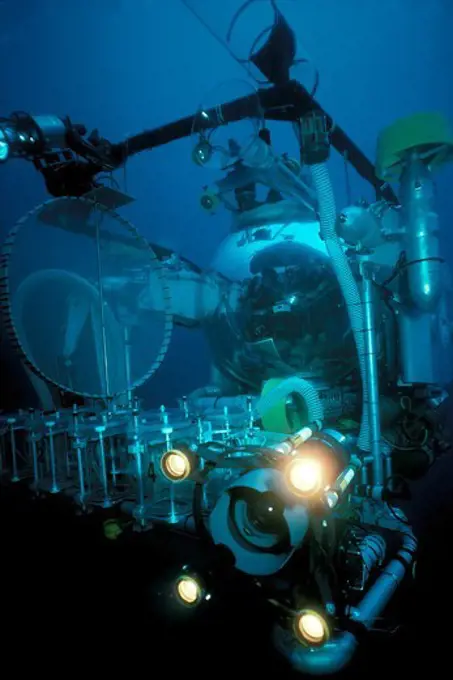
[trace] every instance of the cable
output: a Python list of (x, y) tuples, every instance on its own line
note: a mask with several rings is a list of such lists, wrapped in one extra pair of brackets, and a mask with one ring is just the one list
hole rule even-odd
[[(388, 485), (393, 480), (400, 480), (406, 488), (410, 488), (407, 481), (402, 475), (397, 474), (393, 474), (388, 477), (384, 482), (383, 489), (384, 487), (384, 492), (387, 491), (392, 492)], [(395, 509), (389, 500), (384, 501), (387, 508), (393, 517), (399, 522), (408, 526), (410, 526), (410, 522), (403, 516), (398, 515)]]
[(398, 261), (392, 273), (380, 286), (381, 287), (385, 288), (398, 277), (403, 270), (410, 266), (421, 263), (431, 261), (445, 263), (445, 259), (438, 257), (429, 257), (406, 261), (406, 256), (405, 252), (402, 252)]
[[(227, 50), (231, 57), (250, 75), (249, 71), (241, 60), (239, 60), (231, 49), (212, 29), (209, 25), (196, 11), (193, 7), (186, 2), (186, 0), (180, 0), (186, 7), (198, 20), (204, 27), (208, 32), (223, 48)], [(251, 0), (252, 2), (255, 0)]]
[[(428, 427), (424, 426), (422, 429), (423, 434), (422, 438), (420, 442), (416, 442), (417, 446), (415, 447), (416, 449), (424, 446), (426, 443), (428, 439), (429, 433)], [(409, 434), (405, 420), (403, 419), (401, 422), (401, 426), (404, 434), (410, 441), (414, 441), (414, 440)]]
[[(255, 2), (255, 0), (246, 0), (238, 9), (233, 16), (226, 34), (226, 40), (228, 44), (231, 40), (231, 39), (234, 28), (235, 25), (243, 12)], [(275, 12), (276, 11), (275, 0), (270, 0), (270, 1)]]
[(397, 514), (395, 509), (391, 504), (389, 501), (385, 501), (385, 504), (387, 508), (395, 519), (404, 524), (410, 526), (410, 522), (405, 518), (402, 517)]
[(398, 445), (388, 439), (382, 436), (382, 440), (387, 444), (396, 450), (403, 452), (410, 452), (418, 450), (419, 447), (413, 446), (409, 446), (407, 447)]
[[(204, 27), (208, 32), (251, 77), (260, 84), (268, 84), (268, 80), (261, 83), (254, 77), (249, 67), (250, 62), (253, 51), (258, 42), (267, 32), (272, 30), (273, 26), (264, 29), (258, 36), (253, 43), (247, 59), (239, 59), (229, 45), (234, 28), (241, 15), (257, 0), (246, 0), (238, 9), (233, 16), (225, 37), (225, 42), (220, 38), (211, 27), (193, 7), (185, 0), (180, 0), (186, 7)], [(312, 65), (314, 72), (314, 83), (310, 91), (310, 97), (314, 97), (318, 90), (320, 79), (319, 70), (314, 64), (311, 58), (307, 57), (294, 61), (293, 66), (302, 63), (306, 63)], [(275, 14), (280, 13), (275, 0), (269, 0), (274, 10)]]

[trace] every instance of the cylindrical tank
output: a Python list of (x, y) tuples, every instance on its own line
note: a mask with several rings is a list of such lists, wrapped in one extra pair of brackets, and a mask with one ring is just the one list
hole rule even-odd
[(409, 264), (407, 273), (410, 297), (413, 305), (422, 312), (432, 312), (436, 310), (442, 291), (441, 267), (438, 218), (433, 206), (434, 192), (433, 181), (430, 169), (426, 165), (417, 155), (413, 154), (408, 160), (404, 167), (401, 178), (401, 190), (403, 210), (403, 221), (405, 232), (406, 257)]

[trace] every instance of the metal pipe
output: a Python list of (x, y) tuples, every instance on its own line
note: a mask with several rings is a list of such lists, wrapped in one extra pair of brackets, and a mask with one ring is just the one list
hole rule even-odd
[(368, 466), (366, 462), (363, 463), (361, 470), (361, 484), (368, 485), (369, 481)]
[(30, 439), (30, 443), (32, 452), (33, 467), (34, 481), (34, 488), (37, 489), (39, 482), (39, 467), (38, 463), (37, 440), (37, 436), (35, 433), (31, 433)]
[(393, 469), (392, 450), (391, 446), (384, 441), (382, 445), (382, 453), (384, 457), (384, 464), (385, 476), (384, 487), (387, 487), (389, 483), (391, 485), (393, 474)]
[(390, 479), (393, 475), (393, 469), (392, 458), (390, 454), (385, 456), (385, 473), (386, 479)]
[(368, 408), (368, 420), (370, 435), (370, 444), (373, 461), (372, 467), (373, 473), (373, 484), (382, 486), (384, 479), (383, 457), (381, 447), (380, 407), (379, 400), (379, 379), (378, 374), (375, 317), (373, 276), (371, 267), (369, 263), (363, 262), (361, 267), (362, 273), (362, 297), (364, 316), (364, 325), (365, 363), (368, 387), (368, 404), (364, 403), (364, 408)]
[(100, 222), (102, 218), (98, 217), (96, 220), (96, 241), (97, 263), (98, 273), (99, 295), (101, 330), (102, 343), (103, 363), (105, 382), (105, 396), (111, 396), (110, 391), (109, 364), (108, 353), (107, 336), (105, 315), (102, 276), (102, 268), (100, 242)]
[(78, 500), (83, 508), (85, 508), (85, 498), (86, 494), (85, 487), (85, 479), (83, 463), (82, 446), (86, 448), (86, 441), (81, 439), (79, 435), (79, 418), (78, 407), (74, 403), (72, 412), (73, 420), (73, 437), (71, 443), (72, 450), (76, 450), (79, 486), (80, 492), (78, 498)]
[(132, 384), (131, 375), (131, 350), (130, 329), (126, 326), (124, 329), (124, 337), (125, 359), (126, 384), (127, 388), (127, 393), (128, 407), (131, 408), (132, 404), (132, 392), (131, 388)]
[(381, 573), (381, 574), (373, 586), (366, 594), (357, 608), (356, 614), (354, 618), (362, 623), (366, 628), (370, 628), (376, 619), (387, 605), (391, 599), (405, 575), (407, 570), (412, 564), (417, 546), (417, 541), (409, 528), (405, 526), (403, 530), (403, 538), (402, 545), (395, 557)]
[(60, 489), (57, 480), (57, 469), (55, 452), (54, 441), (54, 434), (53, 429), (57, 423), (54, 421), (49, 421), (45, 423), (45, 424), (49, 431), (48, 432), (49, 453), (50, 459), (50, 467), (52, 484), (51, 485), (51, 493), (59, 493)]
[(16, 419), (12, 417), (13, 418), (8, 418), (7, 423), (9, 427), (10, 433), (11, 450), (12, 466), (12, 476), (11, 481), (16, 482), (21, 481), (18, 474), (17, 455), (17, 450), (16, 443), (14, 426), (16, 422)]
[(407, 268), (408, 283), (411, 301), (419, 311), (431, 313), (436, 310), (442, 291), (441, 268), (438, 216), (433, 209), (434, 185), (431, 170), (420, 158), (417, 153), (411, 153), (406, 162), (401, 177), (401, 200), (403, 208), (402, 213), (405, 236), (404, 240), (407, 260), (410, 264)]
[(84, 472), (83, 465), (82, 450), (79, 441), (76, 445), (77, 464), (78, 470), (79, 486), (80, 490), (79, 497), (79, 501), (83, 508), (85, 506), (85, 501), (86, 493), (85, 489)]
[(109, 495), (108, 484), (108, 479), (106, 463), (106, 459), (104, 441), (104, 433), (106, 429), (106, 425), (96, 426), (95, 430), (98, 435), (98, 444), (99, 458), (100, 474), (101, 482), (103, 490), (103, 507), (106, 508), (111, 507), (112, 503)]
[(109, 440), (109, 449), (111, 461), (111, 470), (112, 484), (115, 489), (117, 487), (117, 483), (118, 471), (116, 463), (116, 445), (115, 438), (111, 437)]
[[(279, 626), (274, 629), (274, 642), (277, 648), (290, 662), (297, 671), (313, 675), (322, 675), (336, 673), (345, 668), (351, 660), (358, 645), (357, 637), (352, 632), (344, 632), (334, 635), (332, 639), (319, 649), (304, 647), (286, 630)], [(370, 629), (373, 624), (383, 611), (401, 582), (407, 570), (412, 564), (417, 543), (415, 538), (406, 525), (402, 530), (402, 545), (395, 558), (391, 560), (374, 584), (354, 610), (352, 617), (355, 621), (362, 624), (366, 629)]]
[(141, 524), (144, 520), (145, 506), (145, 493), (143, 467), (142, 452), (142, 442), (140, 436), (139, 413), (138, 405), (136, 404), (132, 414), (133, 426), (133, 443), (131, 449), (135, 457), (137, 484), (137, 505), (135, 511), (135, 515)]

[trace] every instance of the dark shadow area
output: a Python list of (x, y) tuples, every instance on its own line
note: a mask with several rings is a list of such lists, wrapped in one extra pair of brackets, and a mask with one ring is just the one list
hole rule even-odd
[[(32, 500), (27, 490), (3, 486), (1, 490), (2, 560), (1, 581), (1, 616), (4, 632), (2, 641), (3, 653), (25, 672), (91, 673), (144, 674), (165, 673), (169, 678), (193, 672), (199, 678), (259, 675), (265, 679), (277, 673), (279, 677), (297, 677), (273, 651), (270, 636), (273, 614), (256, 599), (238, 589), (224, 602), (213, 601), (204, 612), (170, 611), (167, 593), (169, 582), (183, 564), (190, 561), (199, 549), (196, 541), (164, 531), (124, 534), (116, 541), (108, 541), (103, 537), (102, 522), (106, 515), (75, 516), (72, 506), (56, 498)], [(453, 599), (451, 593), (450, 542), (453, 526), (451, 507), (425, 530), (422, 538), (416, 583), (404, 592), (395, 604), (395, 618), (405, 625), (392, 635), (376, 634), (367, 638), (356, 661), (341, 677), (395, 677), (449, 663), (448, 622)]]

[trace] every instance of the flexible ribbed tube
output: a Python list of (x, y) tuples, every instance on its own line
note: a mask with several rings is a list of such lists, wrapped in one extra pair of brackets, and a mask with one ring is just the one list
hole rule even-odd
[(363, 403), (361, 424), (358, 442), (359, 448), (364, 451), (370, 451), (370, 439), (368, 409), (368, 387), (365, 358), (364, 325), (362, 302), (357, 283), (350, 268), (348, 260), (335, 229), (336, 217), (336, 209), (334, 196), (327, 168), (322, 164), (318, 164), (311, 167), (313, 182), (318, 198), (321, 235), (324, 240), (336, 276), (346, 303), (352, 331), (357, 349), (363, 392)]
[(324, 410), (322, 402), (316, 389), (307, 381), (297, 376), (293, 376), (286, 379), (268, 393), (260, 398), (256, 406), (256, 410), (260, 417), (277, 404), (286, 400), (289, 395), (297, 393), (303, 399), (307, 409), (309, 423), (319, 422), (321, 427), (324, 417)]
[[(362, 413), (358, 445), (360, 449), (367, 452), (371, 450), (371, 438), (369, 426), (368, 381), (365, 357), (364, 320), (361, 296), (341, 243), (336, 231), (336, 205), (328, 171), (324, 163), (311, 166), (312, 178), (318, 201), (321, 235), (323, 239), (346, 304), (352, 331), (357, 350), (362, 386)], [(286, 191), (300, 201), (301, 190), (306, 188), (299, 178), (293, 173), (279, 160), (274, 158), (275, 163), (271, 166), (266, 165), (265, 169), (270, 177), (284, 178), (287, 182)]]

